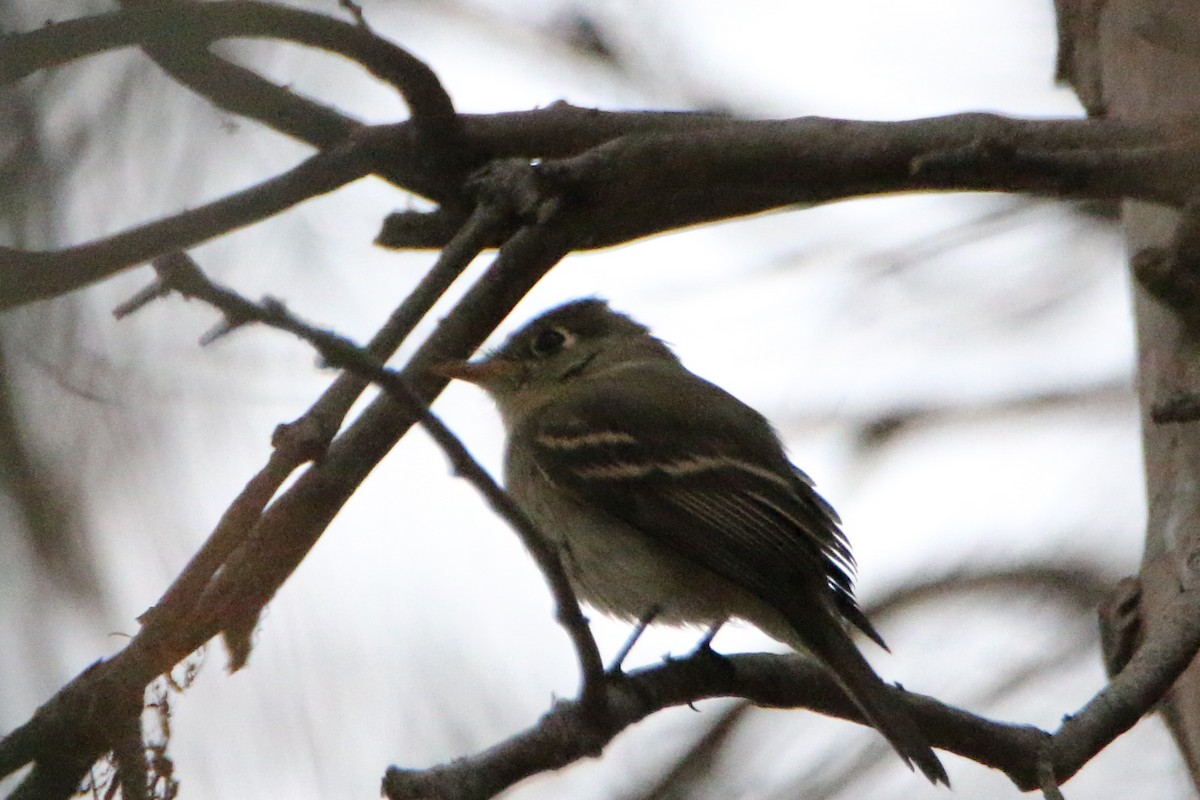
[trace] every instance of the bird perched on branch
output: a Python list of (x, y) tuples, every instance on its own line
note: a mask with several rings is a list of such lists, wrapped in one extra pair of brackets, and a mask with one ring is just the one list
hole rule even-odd
[(767, 634), (823, 661), (869, 722), (883, 734), (911, 769), (914, 764), (932, 783), (948, 783), (946, 771), (894, 691), (880, 679), (852, 642), (847, 628), (855, 626), (882, 647), (883, 640), (859, 608), (852, 591), (853, 558), (835, 511), (815, 492), (811, 479), (790, 463), (774, 430), (764, 417), (723, 390), (688, 371), (667, 346), (642, 325), (594, 298), (562, 305), (534, 319), (483, 360), (442, 365), (441, 373), (482, 386), (497, 403), (508, 435), (505, 469), (507, 489), (545, 535), (555, 541), (578, 596), (603, 612), (634, 621), (648, 616), (672, 624), (715, 626), (733, 617), (749, 621)]

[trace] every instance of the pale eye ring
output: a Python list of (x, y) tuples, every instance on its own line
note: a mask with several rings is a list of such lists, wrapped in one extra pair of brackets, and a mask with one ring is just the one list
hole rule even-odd
[(530, 344), (530, 351), (535, 357), (543, 358), (551, 356), (561, 351), (570, 341), (569, 335), (559, 328), (548, 328), (538, 333)]

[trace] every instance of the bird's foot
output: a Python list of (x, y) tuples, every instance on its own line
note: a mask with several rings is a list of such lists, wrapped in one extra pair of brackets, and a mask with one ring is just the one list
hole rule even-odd
[(647, 628), (660, 613), (661, 607), (656, 605), (646, 611), (639, 619), (627, 640), (606, 669), (606, 674), (611, 677), (623, 675), (622, 665), (635, 645)]
[(721, 658), (720, 654), (716, 653), (711, 646), (713, 641), (726, 621), (722, 620), (713, 624), (708, 630), (689, 655), (689, 657), (694, 656), (708, 656)]

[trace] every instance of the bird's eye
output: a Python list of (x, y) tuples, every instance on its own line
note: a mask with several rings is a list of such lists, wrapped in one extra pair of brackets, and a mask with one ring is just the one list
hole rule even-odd
[(550, 328), (540, 332), (530, 345), (532, 354), (538, 357), (548, 357), (560, 351), (567, 342), (567, 337), (560, 329)]

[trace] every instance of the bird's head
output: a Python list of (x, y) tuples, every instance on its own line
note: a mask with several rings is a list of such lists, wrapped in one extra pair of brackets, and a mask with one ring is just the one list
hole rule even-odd
[(614, 311), (602, 299), (590, 298), (566, 303), (542, 314), (511, 335), (503, 345), (480, 360), (443, 363), (435, 369), (443, 375), (477, 384), (492, 396), (504, 416), (510, 417), (553, 399), (555, 393), (566, 385), (601, 374), (652, 361), (677, 360), (670, 349), (644, 326), (625, 315)]

